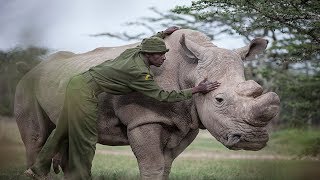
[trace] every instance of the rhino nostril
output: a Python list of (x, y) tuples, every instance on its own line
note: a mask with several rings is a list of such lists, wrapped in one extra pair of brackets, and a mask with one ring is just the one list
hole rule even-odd
[(239, 139), (241, 138), (241, 135), (239, 134), (233, 134), (233, 137)]
[(229, 134), (228, 137), (226, 145), (227, 147), (231, 147), (240, 141), (241, 137), (241, 134), (235, 133), (233, 134)]

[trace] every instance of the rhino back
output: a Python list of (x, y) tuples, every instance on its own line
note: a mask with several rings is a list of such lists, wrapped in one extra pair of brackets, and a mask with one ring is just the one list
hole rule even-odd
[[(34, 85), (34, 92), (39, 103), (43, 109), (54, 123), (56, 122), (59, 116), (63, 106), (66, 87), (71, 77), (86, 71), (91, 67), (98, 65), (107, 60), (113, 59), (126, 49), (132, 47), (134, 47), (138, 44), (131, 44), (131, 45), (115, 47), (113, 48), (98, 48), (92, 51), (86, 53), (80, 54), (73, 54), (63, 53), (59, 55), (59, 52), (50, 56), (48, 59), (42, 62), (37, 66), (29, 73), (34, 81), (37, 81)], [(30, 80), (30, 77), (26, 81)]]
[[(32, 76), (36, 81), (34, 90), (39, 103), (50, 118), (54, 123), (57, 121), (63, 106), (65, 91), (70, 78), (87, 70), (91, 67), (98, 65), (107, 60), (113, 59), (126, 49), (137, 46), (137, 44), (131, 44), (129, 45), (111, 48), (98, 48), (92, 51), (82, 54), (71, 54), (65, 52), (57, 56), (53, 56), (54, 58), (49, 57), (47, 61), (44, 61), (32, 70)], [(189, 35), (195, 41), (201, 41), (198, 43), (210, 43), (207, 36), (200, 32), (189, 30), (180, 30), (165, 39), (167, 47), (171, 50), (166, 54), (167, 60), (161, 68), (151, 68), (155, 75), (155, 80), (159, 85), (162, 88), (166, 90), (178, 90), (184, 88), (179, 85), (179, 79), (184, 78), (179, 76), (179, 72), (183, 71), (180, 66), (184, 62), (183, 55), (181, 55), (181, 47), (179, 40), (182, 34)]]

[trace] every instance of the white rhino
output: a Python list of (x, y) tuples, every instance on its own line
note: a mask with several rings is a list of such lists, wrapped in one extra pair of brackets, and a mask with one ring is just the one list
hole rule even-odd
[[(142, 179), (167, 179), (170, 172), (172, 161), (195, 139), (200, 129), (206, 129), (219, 141), (229, 149), (259, 150), (267, 145), (268, 137), (266, 126), (271, 119), (276, 116), (279, 111), (280, 100), (277, 94), (273, 92), (263, 93), (262, 87), (253, 80), (245, 80), (243, 60), (254, 57), (255, 55), (264, 51), (268, 42), (260, 38), (255, 39), (247, 46), (234, 50), (223, 49), (213, 45), (209, 38), (201, 32), (186, 29), (182, 29), (175, 32), (170, 36), (165, 38), (166, 44), (170, 50), (166, 55), (167, 59), (161, 68), (152, 68), (157, 83), (166, 90), (183, 89), (193, 87), (206, 77), (211, 81), (222, 82), (219, 88), (209, 93), (194, 95), (192, 99), (183, 102), (171, 103), (159, 102), (151, 98), (146, 97), (139, 93), (135, 93), (120, 96), (103, 93), (99, 95), (99, 118), (98, 122), (99, 136), (99, 143), (106, 145), (130, 145), (137, 159)], [(54, 128), (62, 108), (67, 81), (73, 76), (80, 73), (107, 60), (113, 59), (126, 49), (137, 46), (137, 43), (125, 46), (109, 48), (101, 48), (82, 54), (74, 54), (70, 52), (59, 52), (54, 54), (27, 73), (18, 84), (15, 99), (15, 116), (26, 150), (28, 167), (32, 165), (37, 154)]]

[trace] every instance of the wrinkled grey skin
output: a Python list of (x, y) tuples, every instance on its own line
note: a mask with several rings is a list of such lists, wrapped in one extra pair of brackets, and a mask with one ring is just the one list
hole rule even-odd
[[(233, 51), (217, 47), (210, 42), (209, 38), (200, 32), (189, 30), (178, 30), (164, 40), (170, 50), (166, 55), (167, 59), (161, 68), (152, 68), (157, 82), (161, 87), (167, 90), (192, 88), (207, 76), (209, 81), (217, 81), (222, 83), (219, 88), (207, 94), (195, 94), (191, 100), (174, 103), (163, 103), (144, 96), (139, 93), (133, 93), (128, 95), (118, 96), (102, 93), (99, 97), (99, 118), (98, 122), (99, 136), (99, 143), (107, 145), (130, 145), (137, 159), (142, 179), (167, 179), (170, 172), (172, 162), (195, 138), (199, 132), (199, 128), (206, 129), (219, 141), (229, 149), (258, 150), (266, 146), (268, 139), (268, 134), (265, 127), (271, 119), (278, 114), (280, 101), (277, 95), (273, 92), (263, 93), (262, 87), (252, 80), (245, 81), (243, 63), (244, 59), (249, 59), (262, 52), (266, 47), (267, 41), (260, 38), (255, 39), (247, 46)], [(28, 166), (32, 165), (38, 152), (54, 127), (62, 107), (65, 88), (68, 81), (73, 75), (80, 73), (108, 59), (112, 59), (121, 53), (124, 49), (138, 45), (136, 44), (112, 48), (100, 48), (88, 53), (78, 55), (68, 52), (60, 52), (53, 55), (32, 70), (22, 79), (17, 87), (15, 105), (15, 113), (22, 139), (26, 147)], [(57, 164), (61, 156), (57, 156)]]

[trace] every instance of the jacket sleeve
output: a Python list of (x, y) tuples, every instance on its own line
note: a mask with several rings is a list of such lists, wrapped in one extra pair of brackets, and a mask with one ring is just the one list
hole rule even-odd
[[(158, 37), (162, 39), (163, 39), (167, 36), (162, 32), (164, 31), (161, 31), (152, 36), (150, 37)], [(136, 46), (136, 48), (140, 48), (141, 46), (141, 44), (140, 44)]]
[(131, 82), (129, 86), (134, 90), (140, 92), (145, 95), (158, 100), (160, 101), (171, 102), (176, 102), (189, 99), (192, 97), (192, 89), (178, 90), (177, 92), (176, 90), (170, 91), (166, 91), (160, 88), (157, 84), (153, 79), (151, 75), (147, 73), (141, 73), (135, 80), (131, 81)]

